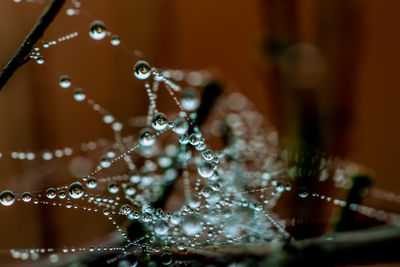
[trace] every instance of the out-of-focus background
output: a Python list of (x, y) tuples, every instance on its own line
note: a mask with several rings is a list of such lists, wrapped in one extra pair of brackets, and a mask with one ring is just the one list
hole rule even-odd
[[(181, 0), (155, 1), (110, 0), (106, 1), (84, 0), (78, 16), (67, 16), (64, 9), (47, 30), (43, 40), (50, 41), (76, 31), (80, 33), (78, 37), (41, 51), (46, 62), (41, 66), (31, 61), (18, 70), (0, 93), (0, 148), (3, 153), (0, 163), (0, 188), (12, 188), (17, 192), (38, 190), (68, 182), (72, 178), (67, 166), (60, 163), (56, 172), (47, 169), (47, 163), (11, 160), (8, 153), (12, 151), (39, 151), (76, 145), (103, 137), (112, 138), (112, 131), (102, 123), (97, 114), (72, 98), (74, 87), (84, 88), (88, 95), (125, 123), (130, 117), (146, 114), (147, 98), (141, 82), (133, 78), (132, 69), (138, 58), (132, 56), (135, 50), (143, 54), (145, 59), (156, 67), (189, 70), (208, 70), (225, 83), (225, 90), (241, 92), (251, 100), (271, 124), (278, 128), (284, 147), (302, 147), (298, 140), (303, 133), (329, 154), (343, 157), (367, 167), (378, 187), (400, 193), (400, 183), (398, 179), (398, 153), (400, 149), (400, 127), (398, 123), (400, 93), (399, 87), (400, 37), (397, 33), (400, 2), (396, 0), (377, 1), (373, 0), (317, 0), (187, 1)], [(0, 248), (79, 246), (104, 235), (113, 228), (99, 215), (86, 215), (77, 211), (36, 206), (20, 206), (11, 209), (0, 208)], [(42, 4), (23, 0), (19, 3), (9, 0), (1, 0), (0, 5), (0, 66), (5, 65), (38, 18), (48, 1)], [(102, 20), (109, 31), (120, 36), (122, 46), (112, 47), (108, 39), (96, 41), (89, 38), (88, 29), (93, 20)], [(72, 81), (72, 87), (64, 90), (57, 85), (60, 75), (68, 75)], [(309, 129), (301, 129), (305, 113), (310, 114)], [(158, 100), (166, 110), (174, 102), (167, 98)], [(46, 173), (31, 173), (31, 169), (41, 164)], [(306, 135), (316, 127), (318, 134), (314, 136)]]

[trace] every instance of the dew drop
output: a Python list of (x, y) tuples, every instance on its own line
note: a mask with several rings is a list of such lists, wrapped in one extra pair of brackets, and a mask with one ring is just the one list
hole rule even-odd
[(111, 159), (115, 157), (116, 155), (116, 154), (115, 150), (111, 149), (109, 149), (106, 154), (107, 158)]
[(186, 235), (193, 236), (199, 233), (202, 229), (201, 221), (200, 220), (198, 216), (194, 214), (187, 214), (183, 219), (182, 227), (183, 231)]
[(103, 209), (103, 215), (107, 216), (110, 215), (110, 210), (108, 208), (104, 208), (106, 209)]
[(136, 191), (133, 185), (129, 184), (131, 185), (127, 185), (125, 188), (125, 194), (129, 196), (133, 196), (136, 192)]
[(181, 98), (181, 103), (183, 108), (188, 111), (193, 111), (197, 109), (200, 103), (198, 93), (196, 89), (192, 88), (188, 87), (190, 88), (186, 88), (182, 93)]
[(204, 197), (206, 198), (210, 197), (210, 196), (213, 191), (213, 190), (210, 186), (206, 186), (201, 190), (200, 194)]
[(132, 173), (129, 178), (129, 181), (132, 183), (137, 184), (141, 182), (141, 178), (138, 174), (134, 173)]
[(103, 168), (107, 168), (111, 166), (111, 162), (110, 162), (109, 158), (105, 157), (103, 158), (102, 158), (100, 162), (100, 166)]
[(160, 219), (154, 223), (154, 228), (153, 226), (154, 232), (158, 235), (165, 235), (168, 231), (168, 224), (163, 220)]
[(109, 124), (114, 122), (114, 117), (112, 115), (108, 114), (106, 115), (104, 115), (103, 119), (104, 123)]
[(78, 182), (75, 182), (71, 184), (69, 188), (69, 193), (70, 197), (74, 199), (78, 199), (82, 197), (84, 193), (84, 190), (82, 184)]
[(89, 189), (93, 189), (97, 187), (97, 181), (93, 178), (89, 178), (86, 183), (86, 185)]
[(188, 134), (185, 134), (181, 135), (179, 139), (179, 143), (184, 145), (189, 143), (190, 139)]
[(36, 60), (37, 64), (43, 64), (44, 62), (44, 58), (42, 57), (38, 57)]
[(178, 118), (173, 122), (173, 126), (172, 130), (176, 133), (180, 135), (181, 135), (185, 134), (188, 130), (189, 129), (189, 125), (185, 118)]
[(299, 197), (302, 198), (306, 198), (309, 194), (308, 190), (305, 188), (301, 188), (298, 193)]
[(28, 192), (24, 192), (22, 196), (22, 200), (25, 202), (30, 202), (32, 198), (31, 194)]
[(110, 41), (113, 46), (118, 46), (120, 43), (120, 39), (117, 35), (113, 35), (111, 38), (111, 41)]
[(56, 190), (54, 188), (50, 188), (46, 190), (46, 197), (50, 199), (54, 199), (57, 195)]
[(69, 77), (67, 76), (61, 76), (59, 83), (60, 87), (65, 88), (69, 88), (71, 85), (71, 81)]
[(152, 125), (153, 129), (158, 130), (156, 131), (161, 131), (165, 129), (168, 125), (168, 121), (165, 115), (161, 113), (158, 113), (154, 115), (152, 119)]
[(207, 146), (206, 145), (202, 140), (201, 142), (200, 142), (195, 146), (196, 150), (201, 151), (205, 150)]
[(123, 127), (123, 124), (120, 122), (114, 122), (112, 125), (112, 129), (117, 132), (121, 131)]
[(167, 168), (171, 166), (173, 162), (172, 158), (167, 156), (161, 156), (158, 158), (158, 162), (159, 166), (163, 168)]
[(9, 190), (5, 190), (0, 193), (0, 201), (2, 205), (7, 206), (11, 206), (15, 201), (15, 196), (13, 192)]
[(106, 29), (103, 23), (99, 21), (95, 21), (91, 24), (90, 28), (89, 35), (92, 39), (96, 40), (100, 40), (104, 38), (105, 37), (107, 33), (106, 34)]
[(197, 195), (191, 195), (188, 199), (188, 204), (191, 208), (195, 209), (199, 207), (201, 203), (200, 200), (199, 196)]
[(160, 257), (161, 261), (163, 265), (170, 265), (172, 262), (172, 257), (170, 253), (168, 252), (163, 252)]
[(71, 16), (75, 15), (75, 10), (73, 8), (69, 8), (66, 10), (66, 14), (69, 16)]
[(134, 69), (134, 73), (135, 77), (141, 80), (143, 80), (149, 78), (151, 75), (151, 68), (149, 64), (145, 61), (138, 61), (135, 65)]
[(120, 211), (123, 215), (128, 215), (132, 213), (132, 207), (129, 205), (127, 204), (125, 204), (121, 206)]
[(286, 192), (287, 191), (291, 191), (291, 185), (289, 184), (288, 183), (285, 187)]
[(282, 193), (285, 189), (284, 185), (280, 183), (277, 183), (276, 186), (276, 191), (280, 193)]
[(260, 203), (258, 202), (254, 204), (254, 209), (257, 211), (262, 211), (263, 207), (264, 206)]
[(154, 144), (155, 142), (155, 136), (150, 130), (146, 129), (144, 129), (141, 133), (139, 142), (140, 142), (141, 145), (146, 146), (150, 146)]
[(203, 162), (202, 162), (198, 168), (198, 172), (202, 177), (207, 178), (212, 176), (214, 172), (214, 165), (212, 163), (205, 161)]
[(191, 145), (195, 146), (199, 144), (201, 141), (201, 137), (199, 133), (192, 133), (189, 137), (189, 141)]
[(213, 159), (215, 155), (213, 151), (210, 149), (205, 149), (202, 153), (203, 158), (206, 160), (211, 160)]
[(172, 224), (177, 225), (180, 223), (182, 218), (181, 213), (180, 211), (177, 211), (172, 214), (170, 219)]
[(66, 198), (66, 194), (65, 191), (59, 191), (58, 193), (58, 197), (61, 199), (65, 199)]
[(81, 101), (85, 100), (86, 96), (86, 94), (84, 90), (80, 88), (77, 88), (74, 93), (74, 98), (75, 100), (80, 102)]
[(42, 158), (45, 160), (50, 160), (54, 157), (53, 156), (51, 152), (45, 152), (42, 154)]
[(119, 192), (119, 186), (116, 184), (113, 183), (109, 185), (108, 190), (110, 193), (115, 194)]

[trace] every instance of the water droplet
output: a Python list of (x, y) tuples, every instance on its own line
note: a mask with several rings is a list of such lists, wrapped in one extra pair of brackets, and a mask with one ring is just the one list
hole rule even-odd
[(44, 58), (42, 57), (38, 57), (36, 60), (37, 64), (43, 64), (44, 62)]
[(201, 151), (205, 150), (207, 146), (206, 145), (203, 141), (201, 141), (195, 146), (196, 150)]
[(132, 207), (129, 205), (127, 204), (125, 204), (121, 206), (120, 211), (123, 215), (128, 215), (132, 213)]
[(163, 168), (167, 168), (171, 166), (173, 162), (172, 158), (167, 156), (161, 156), (158, 158), (158, 162), (159, 166)]
[(61, 199), (65, 199), (66, 197), (66, 193), (63, 191), (59, 191), (58, 193), (58, 197)]
[(108, 190), (110, 193), (115, 194), (119, 192), (119, 186), (116, 184), (113, 183), (109, 185)]
[(202, 177), (207, 178), (213, 175), (214, 171), (214, 165), (212, 163), (205, 161), (203, 161), (198, 168), (198, 172)]
[(262, 180), (266, 181), (270, 180), (271, 176), (272, 175), (268, 172), (263, 172), (261, 176)]
[(211, 187), (209, 186), (205, 186), (201, 191), (200, 193), (205, 199), (209, 204), (214, 204), (220, 201), (221, 197), (220, 192), (215, 190)]
[(132, 183), (137, 184), (141, 182), (141, 178), (138, 174), (134, 173), (132, 173), (129, 178), (129, 181)]
[(110, 210), (108, 208), (104, 208), (106, 209), (103, 209), (103, 215), (107, 216), (110, 215)]
[(153, 226), (154, 232), (158, 235), (165, 235), (168, 231), (168, 225), (165, 221), (160, 219), (154, 223), (154, 228)]
[(288, 183), (285, 187), (286, 192), (287, 191), (291, 191), (291, 185), (289, 184)]
[(203, 188), (200, 193), (203, 197), (207, 198), (210, 197), (211, 194), (213, 190), (210, 186), (207, 186), (203, 187)]
[(120, 39), (117, 35), (113, 35), (111, 38), (111, 41), (110, 41), (113, 46), (118, 46), (120, 43)]
[(96, 40), (100, 40), (104, 38), (106, 35), (107, 34), (106, 29), (103, 23), (99, 21), (95, 21), (91, 24), (90, 28), (89, 35), (92, 39)]
[(308, 190), (305, 188), (301, 188), (298, 193), (299, 197), (304, 198), (306, 198), (309, 194)]
[(15, 196), (13, 192), (9, 190), (5, 190), (0, 193), (0, 201), (2, 205), (7, 206), (11, 206), (15, 201)]
[(154, 115), (152, 119), (152, 125), (153, 129), (160, 131), (164, 130), (168, 125), (168, 121), (165, 115), (161, 113), (158, 113)]
[(115, 157), (116, 155), (116, 154), (115, 150), (111, 149), (109, 149), (106, 154), (107, 158), (111, 159)]
[(191, 195), (188, 199), (188, 205), (193, 209), (195, 209), (199, 207), (201, 203), (200, 200), (199, 196), (197, 195)]
[(72, 16), (75, 15), (75, 9), (71, 8), (67, 8), (69, 9), (66, 9), (66, 13), (68, 16)]
[(284, 185), (280, 183), (277, 183), (276, 187), (276, 191), (280, 193), (282, 193), (285, 189)]
[(181, 213), (180, 211), (177, 211), (172, 214), (170, 219), (172, 224), (177, 225), (180, 223), (182, 218)]
[(30, 202), (32, 198), (30, 193), (28, 192), (24, 192), (22, 196), (22, 200), (25, 202)]
[(141, 80), (143, 80), (149, 78), (151, 75), (151, 68), (149, 64), (145, 61), (138, 61), (135, 65), (134, 69), (134, 73), (135, 77)]
[(205, 149), (202, 153), (203, 158), (206, 160), (211, 160), (213, 159), (215, 154), (214, 153), (211, 149)]
[(179, 141), (181, 144), (185, 144), (184, 145), (189, 143), (190, 139), (189, 140), (189, 136), (188, 134), (184, 134), (180, 136)]
[(180, 135), (181, 135), (185, 134), (188, 130), (189, 129), (189, 125), (185, 118), (178, 118), (173, 122), (173, 126), (172, 130), (176, 133)]
[(79, 102), (84, 100), (86, 98), (86, 94), (84, 90), (80, 88), (76, 88), (78, 89), (75, 89), (74, 95), (74, 99), (77, 101), (79, 101)]
[(189, 137), (190, 144), (194, 146), (198, 145), (201, 141), (201, 139), (198, 135), (197, 133), (192, 133)]
[(67, 76), (61, 76), (59, 83), (60, 87), (65, 88), (69, 88), (71, 85), (71, 81), (69, 77)]
[(140, 217), (140, 213), (136, 211), (131, 214), (133, 214), (133, 218), (135, 219), (139, 219)]
[(103, 158), (102, 158), (100, 162), (100, 166), (103, 168), (107, 168), (111, 166), (111, 162), (110, 162), (109, 158), (105, 157)]
[(104, 115), (103, 120), (106, 124), (109, 124), (113, 122), (114, 121), (114, 117), (112, 115), (108, 114), (106, 115)]
[(46, 190), (46, 197), (50, 199), (54, 199), (57, 195), (56, 190), (54, 188), (50, 188)]
[(42, 158), (45, 160), (50, 160), (54, 157), (53, 156), (51, 152), (45, 152), (42, 154)]
[(146, 129), (144, 129), (141, 133), (139, 142), (140, 142), (141, 145), (146, 146), (150, 146), (154, 144), (155, 140), (155, 136), (150, 130)]
[(112, 129), (117, 132), (121, 131), (123, 127), (123, 124), (120, 122), (114, 122), (112, 125)]
[(182, 93), (181, 98), (181, 103), (183, 108), (188, 111), (193, 111), (197, 109), (200, 103), (198, 93), (196, 89), (192, 88), (188, 87), (190, 88), (186, 88)]
[(136, 190), (133, 185), (130, 184), (126, 186), (125, 189), (125, 194), (129, 196), (131, 196), (135, 194), (136, 192)]
[(71, 184), (69, 188), (69, 193), (70, 197), (74, 199), (78, 199), (82, 197), (84, 193), (84, 190), (82, 184), (78, 182), (75, 182)]
[(254, 209), (257, 211), (261, 211), (263, 209), (263, 205), (260, 203), (258, 202), (254, 204)]
[(183, 218), (182, 229), (185, 234), (191, 236), (198, 234), (202, 229), (202, 225), (200, 220), (198, 216), (194, 214), (188, 214)]
[(170, 253), (168, 252), (163, 252), (160, 257), (161, 261), (163, 265), (170, 265), (172, 262), (172, 257)]
[(97, 187), (97, 183), (96, 179), (92, 178), (89, 178), (86, 183), (86, 184), (89, 189), (93, 189)]
[(152, 215), (150, 213), (146, 212), (144, 212), (141, 217), (142, 221), (145, 222), (150, 222), (152, 219)]

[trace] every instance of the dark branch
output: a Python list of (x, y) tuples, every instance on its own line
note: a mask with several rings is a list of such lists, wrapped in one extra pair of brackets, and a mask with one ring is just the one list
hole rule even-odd
[(15, 54), (8, 63), (2, 70), (0, 74), (0, 91), (3, 87), (12, 76), (16, 70), (29, 60), (28, 56), (36, 42), (43, 36), (44, 32), (50, 24), (65, 2), (65, 0), (53, 0), (48, 7), (44, 12), (32, 30), (25, 39)]
[(283, 266), (287, 267), (294, 266), (335, 266), (349, 264), (369, 264), (389, 262), (400, 262), (400, 255), (398, 251), (398, 246), (400, 242), (400, 224), (394, 224), (363, 230), (351, 231), (329, 234), (325, 236), (297, 241), (271, 254), (271, 257), (267, 258), (263, 265), (267, 267), (272, 266)]

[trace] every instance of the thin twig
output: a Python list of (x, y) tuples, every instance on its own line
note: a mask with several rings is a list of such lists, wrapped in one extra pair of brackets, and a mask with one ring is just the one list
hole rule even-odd
[(27, 36), (15, 54), (8, 63), (2, 70), (0, 74), (0, 91), (3, 87), (12, 76), (16, 70), (29, 60), (28, 56), (36, 42), (43, 36), (44, 32), (50, 24), (65, 2), (65, 0), (53, 0), (49, 5), (40, 18), (32, 30)]

